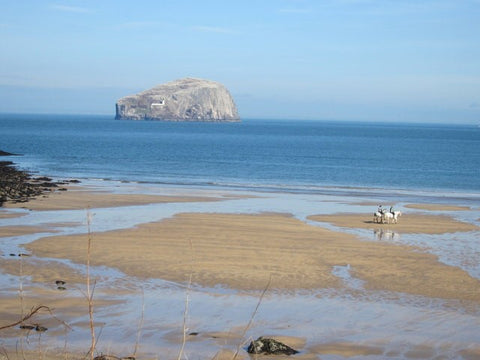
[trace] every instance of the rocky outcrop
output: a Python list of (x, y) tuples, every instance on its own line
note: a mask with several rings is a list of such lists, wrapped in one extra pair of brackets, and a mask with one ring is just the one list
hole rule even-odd
[(116, 104), (116, 119), (122, 119), (141, 120), (145, 119), (152, 120), (187, 121), (240, 121), (236, 106), (232, 97), (226, 88), (221, 84), (217, 82), (206, 80), (190, 78), (186, 78), (167, 83), (139, 93), (121, 98)]
[[(55, 190), (65, 190), (65, 188), (58, 188), (58, 185), (68, 183), (66, 182), (54, 182), (51, 178), (45, 177), (38, 177), (34, 178), (27, 172), (16, 168), (14, 163), (10, 161), (0, 161), (0, 208), (6, 201), (17, 202), (26, 202), (30, 199), (49, 193)], [(0, 156), (8, 156), (13, 154), (11, 154), (0, 150)], [(74, 182), (74, 180), (68, 182)]]

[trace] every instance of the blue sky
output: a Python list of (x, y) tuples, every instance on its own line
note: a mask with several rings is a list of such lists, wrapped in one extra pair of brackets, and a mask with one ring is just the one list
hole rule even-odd
[(242, 118), (281, 118), (468, 123), (480, 123), (480, 0), (258, 0), (254, 1), (180, 0), (135, 1), (91, 0), (0, 0), (0, 112), (38, 112), (114, 114), (115, 102), (119, 97), (140, 91), (168, 81), (188, 76), (214, 80), (225, 84), (234, 97)]

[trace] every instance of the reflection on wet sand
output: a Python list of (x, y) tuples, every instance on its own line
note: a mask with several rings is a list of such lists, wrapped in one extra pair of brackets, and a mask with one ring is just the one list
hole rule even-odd
[(375, 229), (373, 230), (374, 238), (375, 240), (382, 241), (391, 241), (395, 242), (400, 240), (400, 233), (395, 232), (389, 229)]

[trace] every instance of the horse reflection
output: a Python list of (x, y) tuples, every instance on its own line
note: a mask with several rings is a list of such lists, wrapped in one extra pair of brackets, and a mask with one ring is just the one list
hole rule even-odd
[(387, 229), (375, 229), (374, 231), (373, 229), (375, 239), (379, 241), (396, 241), (400, 239), (400, 234)]

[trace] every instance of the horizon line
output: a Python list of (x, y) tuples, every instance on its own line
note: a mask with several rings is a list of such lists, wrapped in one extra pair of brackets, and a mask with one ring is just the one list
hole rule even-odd
[[(264, 121), (290, 121), (313, 122), (333, 122), (356, 123), (396, 124), (437, 125), (449, 125), (454, 126), (459, 125), (472, 126), (476, 126), (480, 127), (480, 119), (478, 123), (470, 122), (458, 122), (454, 124), (450, 122), (421, 121), (403, 120), (405, 121), (397, 120), (382, 120), (348, 119), (323, 118), (287, 117), (283, 118), (279, 117), (246, 116), (248, 117), (240, 117), (240, 122), (244, 121), (253, 121), (257, 120)], [(103, 116), (101, 117), (111, 116), (112, 120), (115, 120), (115, 113), (100, 113), (94, 112), (90, 113), (58, 112), (34, 112), (0, 111), (0, 115), (42, 115), (65, 116)], [(181, 123), (188, 122), (222, 123), (222, 121), (204, 121), (200, 120), (198, 121), (177, 121)], [(163, 120), (147, 120), (129, 120), (132, 121), (148, 121), (169, 122), (173, 122), (175, 121)]]

